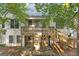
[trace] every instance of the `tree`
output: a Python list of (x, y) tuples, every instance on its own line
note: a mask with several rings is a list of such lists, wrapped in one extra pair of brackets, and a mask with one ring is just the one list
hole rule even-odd
[[(44, 20), (43, 23), (47, 23), (48, 26), (50, 22), (52, 20), (57, 23), (61, 26), (64, 27), (64, 26), (73, 28), (74, 26), (74, 22), (70, 19), (73, 19), (74, 13), (75, 15), (74, 11), (75, 7), (74, 4), (65, 4), (59, 3), (61, 4), (36, 4), (36, 9), (38, 12), (42, 12), (43, 14), (44, 15), (49, 16), (45, 18), (48, 20)], [(71, 25), (72, 25), (72, 26), (71, 27)]]
[(27, 13), (27, 5), (22, 3), (17, 4), (19, 3), (12, 3), (10, 4), (6, 4), (6, 7), (9, 12), (15, 15), (16, 19), (22, 22), (25, 22), (28, 16)]

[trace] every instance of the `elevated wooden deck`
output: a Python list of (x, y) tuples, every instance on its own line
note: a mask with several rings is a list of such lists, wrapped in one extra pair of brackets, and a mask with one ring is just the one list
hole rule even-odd
[[(49, 34), (50, 30), (51, 32), (50, 28), (36, 28), (26, 27), (22, 27), (21, 32), (22, 35), (27, 35), (34, 34), (40, 32), (43, 34)], [(53, 28), (52, 29), (53, 31)]]
[[(23, 36), (35, 35), (37, 34), (35, 33), (41, 32), (43, 36), (44, 35), (47, 35), (44, 37), (46, 38), (44, 39), (49, 41), (48, 35), (52, 36), (51, 37), (51, 39), (53, 42), (51, 45), (51, 47), (55, 49), (58, 53), (58, 54), (62, 55), (60, 54), (63, 54), (66, 48), (74, 48), (74, 43), (73, 45), (74, 40), (70, 38), (66, 35), (65, 34), (60, 32), (61, 31), (58, 31), (54, 28), (35, 28), (27, 27), (23, 27), (22, 26), (21, 33)], [(43, 41), (42, 36), (40, 37), (41, 43), (43, 43)], [(36, 38), (34, 36), (32, 37)], [(27, 41), (26, 40), (26, 42), (27, 42)], [(48, 42), (48, 44), (49, 44), (49, 43)]]

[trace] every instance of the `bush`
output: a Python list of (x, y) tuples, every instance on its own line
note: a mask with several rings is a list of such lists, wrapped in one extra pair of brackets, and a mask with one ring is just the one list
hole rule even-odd
[(5, 47), (7, 45), (3, 44), (0, 44), (0, 47)]

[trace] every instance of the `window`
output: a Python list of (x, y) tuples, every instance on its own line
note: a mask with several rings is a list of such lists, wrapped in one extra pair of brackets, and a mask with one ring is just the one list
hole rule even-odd
[(28, 25), (32, 25), (32, 20), (28, 20)]
[(10, 28), (19, 28), (19, 22), (17, 20), (13, 19), (11, 19), (10, 26)]
[(18, 34), (17, 36), (17, 43), (20, 43), (21, 42), (21, 38)]
[(14, 28), (14, 19), (11, 19), (10, 26), (10, 28)]
[(13, 43), (13, 36), (11, 34), (9, 37), (9, 43)]
[(5, 24), (3, 22), (2, 27), (3, 28), (5, 28)]
[(16, 19), (15, 21), (15, 25), (14, 23), (15, 28), (19, 28), (19, 23)]

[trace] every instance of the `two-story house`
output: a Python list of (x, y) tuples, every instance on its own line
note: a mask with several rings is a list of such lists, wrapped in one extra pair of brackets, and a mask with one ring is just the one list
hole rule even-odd
[[(6, 30), (6, 32), (0, 35), (0, 44), (5, 44), (6, 46), (25, 46), (26, 43), (28, 42), (26, 41), (26, 37), (27, 39), (30, 37), (27, 38), (26, 34), (28, 34), (29, 36), (30, 32), (31, 32), (31, 35), (33, 33), (33, 34), (39, 33), (41, 29), (42, 30), (42, 26), (40, 22), (42, 20), (44, 19), (44, 17), (42, 17), (42, 13), (41, 12), (37, 12), (34, 6), (35, 6), (35, 4), (30, 4), (28, 5), (28, 15), (29, 15), (29, 18), (27, 20), (29, 21), (26, 21), (26, 25), (25, 25), (17, 21), (16, 18), (12, 14), (9, 13), (7, 14), (7, 17), (12, 18), (7, 22), (5, 24), (2, 24), (0, 26), (1, 29), (5, 29)], [(23, 27), (26, 27), (27, 30), (32, 30), (32, 28), (34, 28), (35, 26), (36, 30), (40, 30), (35, 32), (34, 31), (31, 31), (29, 32), (27, 31), (27, 32), (25, 32), (25, 34), (22, 34), (22, 29)], [(51, 27), (56, 27), (56, 23), (55, 22), (50, 22), (50, 25)], [(22, 36), (22, 35), (24, 35)], [(28, 32), (28, 33), (27, 32)]]

